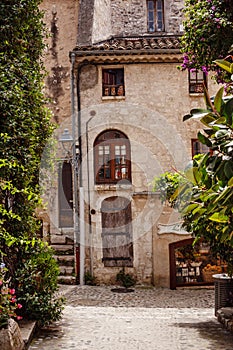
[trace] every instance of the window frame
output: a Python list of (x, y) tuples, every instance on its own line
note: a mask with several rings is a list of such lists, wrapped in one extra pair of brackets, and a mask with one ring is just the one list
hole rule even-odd
[[(188, 70), (188, 78), (189, 90), (189, 94), (203, 94), (204, 92), (204, 86), (205, 86), (207, 90), (207, 75), (203, 72), (199, 70), (195, 69), (196, 70), (192, 69), (193, 70)], [(191, 75), (195, 75), (195, 78), (191, 77)], [(202, 77), (199, 77), (199, 74), (202, 74)]]
[[(131, 182), (131, 153), (130, 142), (127, 136), (122, 132), (118, 130), (114, 129), (108, 129), (99, 134), (96, 138), (94, 142), (94, 172), (95, 184), (99, 185), (102, 184), (116, 184), (120, 181), (127, 181)], [(103, 149), (109, 147), (109, 153), (105, 153)], [(100, 171), (103, 171), (103, 177), (100, 176)], [(101, 158), (103, 155), (103, 162), (101, 165)], [(118, 150), (118, 154), (116, 154), (116, 150)]]
[[(162, 0), (147, 0), (147, 33), (163, 32), (165, 31), (164, 16), (164, 1)], [(151, 24), (153, 26), (152, 31), (150, 28)], [(149, 8), (151, 7), (152, 4), (153, 6), (153, 8)], [(152, 16), (152, 19), (149, 18)], [(158, 15), (161, 14), (160, 16)]]
[(194, 139), (191, 139), (192, 158), (194, 158), (195, 155), (202, 154), (206, 154), (210, 152), (211, 154), (211, 149), (207, 146), (201, 143), (197, 138), (192, 138)]
[(124, 72), (124, 68), (122, 67), (102, 67), (102, 97), (124, 97), (125, 95), (125, 85)]

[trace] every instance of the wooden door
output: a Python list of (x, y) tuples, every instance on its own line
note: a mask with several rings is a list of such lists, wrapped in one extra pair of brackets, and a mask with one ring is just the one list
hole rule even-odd
[(102, 234), (103, 256), (103, 261), (105, 266), (116, 267), (133, 266), (133, 254), (132, 231), (132, 227), (131, 202), (127, 198), (114, 196), (115, 197), (110, 197), (104, 200), (102, 204)]
[(59, 173), (59, 227), (73, 227), (73, 200), (72, 179), (72, 168), (70, 163), (68, 162), (63, 162), (61, 165)]

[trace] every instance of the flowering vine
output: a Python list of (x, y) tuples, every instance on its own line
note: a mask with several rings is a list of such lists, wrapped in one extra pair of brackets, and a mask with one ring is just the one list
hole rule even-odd
[(7, 327), (8, 321), (10, 318), (14, 318), (18, 320), (22, 319), (22, 317), (17, 315), (16, 313), (17, 309), (22, 309), (22, 304), (18, 303), (15, 295), (15, 289), (9, 287), (9, 279), (7, 282), (5, 279), (5, 274), (7, 270), (4, 263), (1, 263), (0, 266), (0, 329), (3, 328)]
[(184, 33), (181, 39), (181, 43), (183, 55), (183, 62), (180, 69), (196, 69), (201, 70), (206, 73), (211, 70), (216, 72), (216, 79), (218, 83), (225, 82), (229, 78), (226, 72), (223, 73), (213, 62), (216, 58), (225, 58), (228, 54), (233, 43), (233, 0), (185, 0), (184, 15)]

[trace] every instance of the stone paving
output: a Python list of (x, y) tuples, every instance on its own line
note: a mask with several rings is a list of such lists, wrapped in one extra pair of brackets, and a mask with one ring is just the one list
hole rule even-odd
[(112, 287), (63, 286), (60, 292), (66, 296), (67, 301), (62, 320), (38, 335), (31, 344), (28, 350), (56, 350), (60, 349), (73, 350), (145, 350), (149, 349), (156, 350), (232, 350), (233, 346), (233, 335), (224, 330), (214, 315), (214, 288), (202, 289), (180, 289), (173, 291), (166, 289), (152, 289), (137, 288), (131, 293), (115, 293), (111, 291)]

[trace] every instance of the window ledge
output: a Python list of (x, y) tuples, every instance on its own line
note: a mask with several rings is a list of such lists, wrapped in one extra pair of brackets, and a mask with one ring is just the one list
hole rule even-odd
[(108, 191), (125, 190), (131, 190), (133, 189), (133, 185), (131, 184), (98, 184), (100, 185), (95, 185), (94, 190), (97, 191)]
[(202, 96), (203, 98), (204, 93), (189, 93), (189, 96), (194, 97), (198, 97)]
[(102, 96), (102, 100), (125, 100), (125, 96)]

